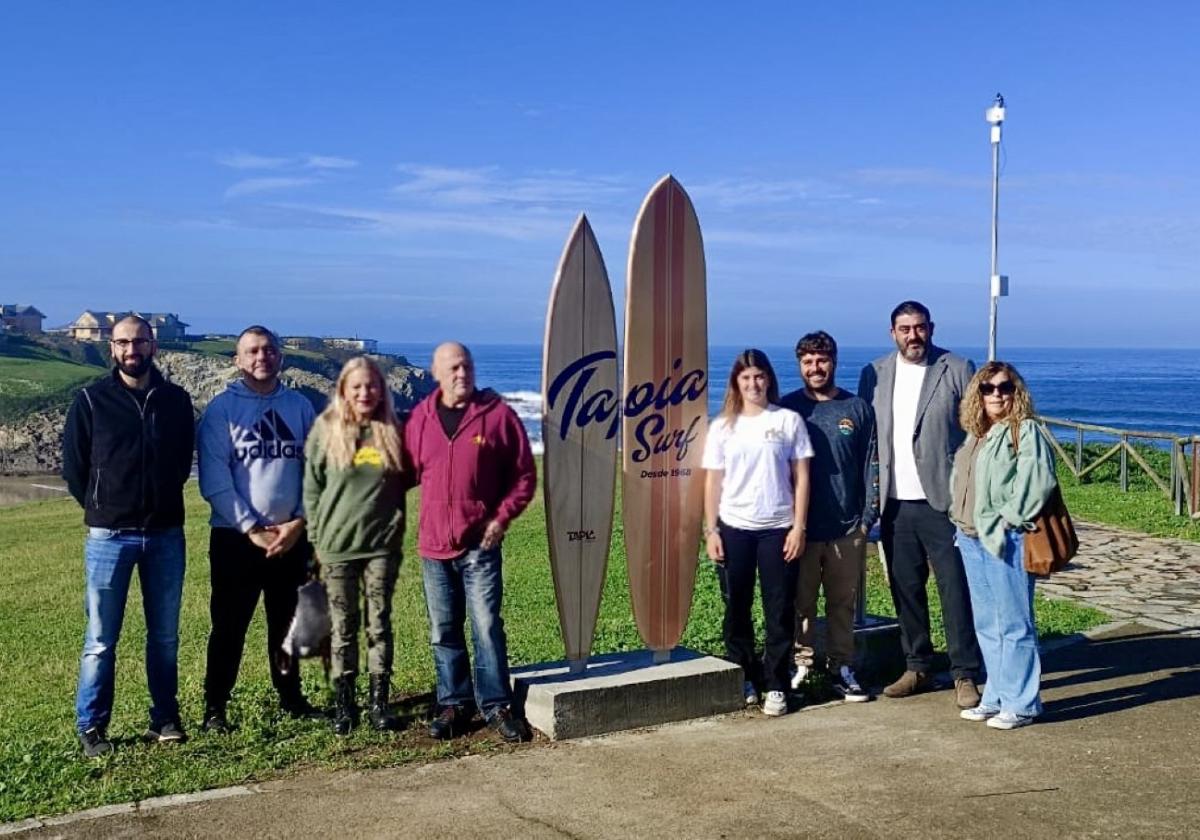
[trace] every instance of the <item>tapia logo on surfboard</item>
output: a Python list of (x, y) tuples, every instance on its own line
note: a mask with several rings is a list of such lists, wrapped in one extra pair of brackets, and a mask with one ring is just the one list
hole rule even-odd
[(559, 426), (559, 438), (565, 441), (572, 426), (585, 429), (588, 425), (608, 423), (605, 439), (613, 439), (617, 432), (619, 417), (619, 399), (613, 391), (602, 387), (588, 394), (588, 385), (597, 372), (600, 364), (610, 361), (616, 365), (616, 352), (609, 350), (602, 350), (584, 356), (565, 366), (554, 379), (547, 390), (547, 406), (549, 411), (554, 411), (561, 395), (569, 387)]
[(695, 416), (686, 428), (668, 428), (666, 409), (705, 398), (707, 388), (707, 373), (700, 368), (682, 372), (682, 359), (675, 359), (671, 373), (658, 383), (652, 381), (633, 384), (627, 389), (623, 408), (626, 418), (634, 418), (646, 414), (636, 425), (632, 435), (634, 444), (630, 456), (635, 463), (645, 462), (654, 454), (673, 452), (677, 461), (685, 460), (690, 446), (697, 438), (703, 413)]
[[(704, 398), (707, 390), (707, 375), (703, 370), (695, 369), (679, 375), (683, 360), (675, 359), (673, 373), (658, 383), (648, 382), (634, 384), (627, 390), (623, 408), (626, 417), (636, 417), (650, 411), (637, 425), (634, 432), (635, 447), (631, 456), (635, 462), (643, 462), (653, 454), (674, 451), (676, 460), (683, 461), (698, 433), (699, 416), (694, 418), (686, 429), (666, 429), (665, 412), (668, 408)], [(562, 395), (566, 394), (558, 430), (560, 439), (565, 440), (572, 427), (585, 428), (590, 425), (607, 423), (606, 440), (615, 437), (620, 417), (618, 397), (611, 390), (602, 388), (589, 393), (588, 386), (601, 363), (616, 361), (616, 352), (605, 350), (585, 355), (565, 366), (554, 379), (547, 390), (547, 404), (550, 411), (555, 410)]]

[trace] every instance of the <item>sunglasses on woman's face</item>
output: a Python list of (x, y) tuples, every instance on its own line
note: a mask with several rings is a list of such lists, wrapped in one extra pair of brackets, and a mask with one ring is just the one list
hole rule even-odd
[(990, 396), (994, 393), (998, 393), (1003, 396), (1011, 396), (1015, 391), (1015, 384), (1010, 380), (1006, 380), (996, 384), (988, 382), (981, 383), (979, 387), (980, 393), (984, 396)]

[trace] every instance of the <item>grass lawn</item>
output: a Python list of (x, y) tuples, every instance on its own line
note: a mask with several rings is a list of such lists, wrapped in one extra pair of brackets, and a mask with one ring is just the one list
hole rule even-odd
[(0, 420), (15, 418), (28, 411), (47, 407), (60, 401), (65, 403), (70, 393), (78, 386), (103, 374), (103, 368), (62, 359), (46, 352), (43, 357), (39, 355), (15, 356), (0, 356)]
[[(1074, 517), (1155, 535), (1200, 541), (1200, 521), (1175, 515), (1173, 503), (1151, 480), (1130, 457), (1128, 461), (1128, 493), (1121, 493), (1119, 489), (1119, 462), (1115, 456), (1090, 473), (1081, 484), (1061, 462), (1058, 466), (1059, 478), (1067, 506)], [(1138, 451), (1163, 480), (1169, 479), (1170, 471), (1169, 452), (1139, 445)], [(1084, 446), (1084, 464), (1089, 464), (1106, 451), (1110, 444), (1089, 443)], [(1068, 454), (1074, 454), (1074, 443), (1064, 444)]]
[[(178, 342), (171, 343), (166, 349), (195, 352), (210, 355), (233, 357), (236, 350), (236, 342), (232, 339), (203, 339), (198, 341)], [(327, 359), (328, 354), (318, 351), (293, 348), (284, 349), (285, 356), (319, 361)]]
[[(380, 735), (362, 728), (345, 741), (334, 738), (326, 724), (293, 721), (277, 714), (266, 668), (264, 628), (260, 612), (253, 625), (230, 713), (237, 730), (230, 736), (209, 736), (199, 732), (206, 636), (209, 628), (206, 507), (191, 484), (188, 489), (188, 567), (181, 624), (180, 699), (191, 742), (174, 748), (144, 746), (137, 739), (146, 724), (148, 700), (144, 674), (144, 628), (135, 578), (118, 658), (116, 701), (109, 735), (119, 741), (116, 753), (98, 762), (82, 759), (73, 733), (73, 699), (83, 630), (81, 513), (70, 500), (37, 503), (0, 511), (0, 731), (0, 822), (65, 812), (103, 804), (240, 783), (309, 768), (390, 766), (468, 753), (506, 749), (486, 732), (447, 744), (431, 741), (418, 723), (399, 735)], [(544, 514), (540, 495), (512, 528), (505, 542), (505, 615), (513, 664), (561, 659), (562, 653), (544, 533)], [(431, 698), (433, 674), (421, 585), (411, 533), (394, 603), (396, 644), (395, 689), (404, 699), (399, 710), (415, 719), (425, 714)], [(619, 517), (594, 650), (601, 652), (641, 648), (630, 611)], [(723, 608), (711, 565), (701, 563), (685, 646), (720, 654), (720, 625)], [(1037, 615), (1043, 637), (1069, 634), (1103, 622), (1099, 612), (1038, 598)], [(891, 614), (891, 603), (874, 560), (868, 593), (871, 612)], [(319, 666), (305, 664), (305, 684), (310, 697), (328, 702)], [(934, 609), (935, 641), (943, 645), (939, 612)]]

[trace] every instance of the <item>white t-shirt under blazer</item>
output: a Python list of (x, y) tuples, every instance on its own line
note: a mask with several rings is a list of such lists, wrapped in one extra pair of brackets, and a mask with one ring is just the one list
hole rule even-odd
[(913, 445), (917, 410), (924, 379), (928, 368), (925, 363), (915, 364), (907, 362), (897, 353), (892, 410), (893, 414), (893, 470), (889, 487), (889, 496), (901, 500), (922, 500), (926, 498), (916, 465)]
[(813, 457), (814, 452), (803, 420), (798, 413), (772, 404), (756, 416), (738, 416), (732, 430), (726, 417), (712, 421), (704, 448), (702, 465), (705, 469), (724, 471), (718, 513), (722, 522), (735, 528), (753, 530), (791, 527), (794, 521), (794, 490), (791, 461)]

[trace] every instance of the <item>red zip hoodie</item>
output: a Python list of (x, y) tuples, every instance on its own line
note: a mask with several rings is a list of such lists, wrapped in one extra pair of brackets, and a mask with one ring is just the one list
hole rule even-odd
[(536, 487), (536, 469), (527, 435), (516, 413), (492, 390), (475, 390), (454, 437), (447, 438), (436, 409), (442, 393), (440, 387), (415, 407), (405, 427), (404, 444), (414, 481), (421, 485), (418, 534), (418, 546), (421, 557), (437, 560), (455, 559), (478, 544), (488, 523), (494, 519), (506, 528), (524, 509), (533, 497)]

